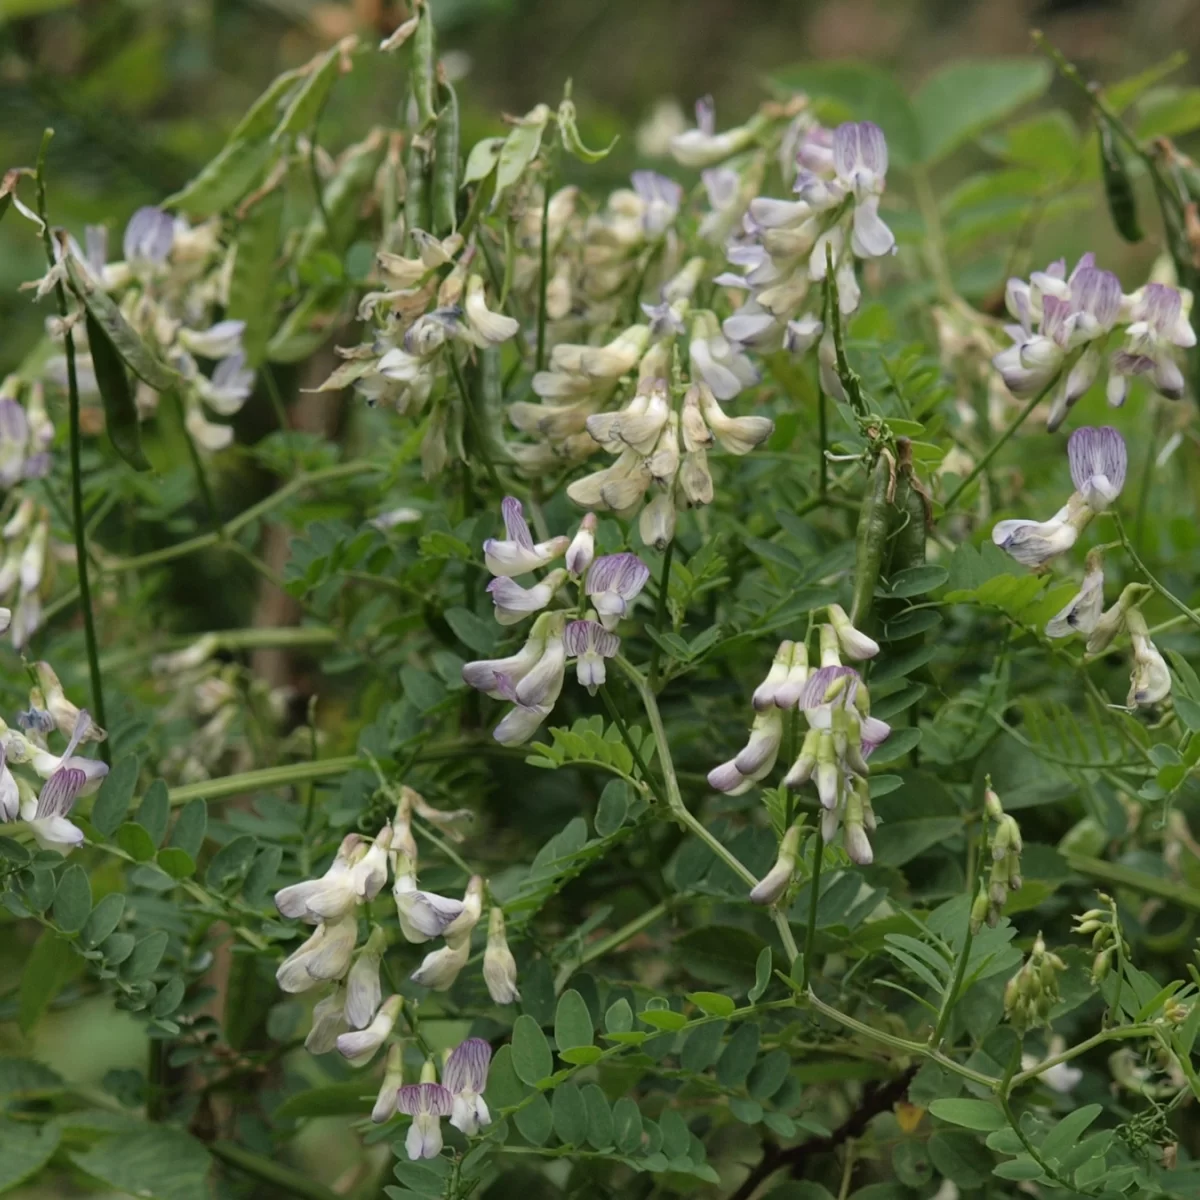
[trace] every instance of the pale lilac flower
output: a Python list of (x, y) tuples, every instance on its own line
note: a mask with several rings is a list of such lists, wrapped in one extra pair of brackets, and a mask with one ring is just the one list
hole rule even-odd
[(471, 661), (462, 667), (462, 678), (468, 685), (497, 699), (507, 698), (508, 690), (502, 688), (499, 682), (501, 678), (506, 679), (509, 686), (516, 687), (539, 663), (546, 649), (547, 625), (559, 618), (559, 614), (546, 613), (536, 620), (524, 645), (518, 653), (501, 659)]
[(19, 789), (15, 779), (7, 765), (7, 750), (4, 743), (0, 740), (0, 824), (16, 820), (19, 815), (20, 805)]
[(124, 232), (123, 247), (125, 261), (135, 268), (155, 267), (163, 264), (170, 253), (174, 241), (175, 229), (174, 219), (161, 209), (153, 206), (146, 206), (137, 210), (130, 219)]
[(38, 796), (26, 801), (22, 808), (22, 817), (30, 826), (39, 845), (43, 848), (65, 854), (84, 842), (84, 832), (67, 819), (81, 791), (86, 778), (84, 771), (71, 767), (62, 767), (55, 771), (44, 783)]
[(357, 936), (357, 917), (351, 912), (341, 917), (319, 924), (313, 934), (281, 964), (276, 973), (277, 982), (281, 990), (290, 993), (298, 993), (317, 987), (320, 983), (343, 978), (349, 968)]
[(683, 192), (681, 185), (667, 177), (651, 170), (642, 169), (633, 172), (631, 178), (634, 190), (643, 203), (642, 225), (647, 239), (654, 240), (662, 236), (674, 221), (679, 209)]
[(1127, 468), (1127, 453), (1124, 439), (1118, 431), (1111, 427), (1082, 427), (1073, 433), (1068, 442), (1068, 452), (1071, 475), (1078, 493), (1093, 513), (1102, 513), (1117, 499), (1123, 487)]
[(529, 588), (523, 588), (509, 577), (501, 576), (492, 580), (487, 589), (493, 600), (495, 619), (502, 625), (516, 624), (533, 613), (541, 611), (549, 605), (558, 589), (567, 580), (567, 572), (563, 569), (556, 569), (539, 582)]
[(749, 146), (756, 138), (759, 126), (756, 120), (718, 134), (715, 128), (715, 111), (711, 95), (697, 100), (695, 107), (697, 126), (672, 137), (670, 144), (671, 153), (679, 164), (691, 167), (705, 167), (717, 164)]
[(242, 352), (245, 321), (229, 319), (217, 323), (205, 330), (199, 331), (181, 328), (178, 334), (178, 341), (188, 351), (201, 357), (215, 360), (225, 358)]
[(537, 663), (520, 681), (515, 683), (514, 694), (518, 705), (552, 708), (560, 693), (564, 682), (567, 653), (564, 640), (562, 614), (551, 614), (556, 619), (548, 626), (543, 652)]
[(339, 1053), (357, 1067), (366, 1065), (390, 1036), (403, 1004), (402, 996), (393, 995), (380, 1007), (377, 1014), (365, 1029), (348, 1031), (338, 1036), (336, 1046)]
[(489, 538), (483, 544), (486, 566), (493, 576), (510, 577), (525, 574), (545, 566), (563, 554), (570, 543), (566, 537), (560, 536), (538, 544), (534, 544), (531, 532), (523, 514), (523, 508), (519, 499), (509, 496), (503, 499), (501, 507), (507, 538), (503, 540)]
[(800, 827), (794, 824), (786, 832), (781, 842), (776, 861), (770, 871), (755, 886), (749, 893), (749, 898), (753, 903), (766, 906), (774, 904), (782, 898), (790, 884), (795, 870), (799, 841)]
[(418, 318), (404, 334), (403, 347), (405, 351), (422, 359), (428, 358), (444, 345), (446, 341), (462, 331), (463, 309), (456, 305), (432, 310)]
[(836, 177), (855, 198), (851, 247), (855, 255), (861, 258), (878, 257), (895, 251), (895, 237), (878, 214), (879, 197), (884, 188), (888, 162), (886, 139), (878, 126), (870, 122), (851, 123), (839, 125), (833, 133), (833, 164)]
[(434, 991), (446, 991), (451, 988), (470, 956), (470, 937), (466, 936), (447, 943), (442, 947), (426, 955), (421, 964), (410, 975), (411, 981)]
[(461, 901), (418, 889), (411, 862), (404, 858), (398, 858), (393, 894), (396, 904), (402, 933), (409, 943), (421, 943), (443, 935), (456, 918), (462, 914), (464, 907)]
[(431, 1082), (424, 1082), (419, 1084), (402, 1086), (399, 1090), (397, 1108), (399, 1112), (409, 1115), (413, 1118), (406, 1139), (406, 1151), (410, 1160), (416, 1161), (422, 1158), (437, 1158), (444, 1144), (439, 1120), (453, 1113), (453, 1096), (445, 1086)]
[(597, 688), (605, 682), (606, 674), (605, 659), (614, 657), (619, 651), (621, 638), (594, 620), (575, 620), (566, 625), (564, 637), (567, 658), (575, 658), (578, 682), (594, 695)]
[(325, 873), (318, 879), (304, 881), (285, 887), (276, 893), (274, 899), (277, 908), (283, 916), (294, 919), (301, 919), (313, 924), (342, 917), (353, 911), (358, 901), (352, 867), (366, 852), (364, 840), (358, 833), (350, 833), (343, 839), (332, 863)]
[(380, 964), (388, 942), (381, 927), (374, 926), (367, 942), (357, 954), (347, 977), (344, 1007), (345, 1020), (350, 1029), (360, 1030), (366, 1028), (374, 1018), (382, 1002), (382, 991), (380, 977)]
[(497, 676), (496, 690), (500, 698), (511, 701), (513, 706), (500, 721), (493, 733), (494, 740), (504, 745), (520, 745), (527, 741), (537, 730), (552, 710), (551, 705), (524, 705), (519, 702), (515, 688), (506, 676)]
[(600, 623), (607, 629), (614, 629), (622, 618), (628, 614), (630, 603), (639, 595), (649, 578), (650, 570), (636, 554), (627, 552), (598, 558), (589, 570), (585, 589), (597, 612)]
[(205, 402), (218, 414), (228, 416), (239, 412), (253, 391), (255, 371), (247, 366), (245, 353), (239, 350), (219, 361), (210, 378), (196, 377), (195, 383)]
[(738, 344), (731, 342), (717, 326), (715, 320), (707, 314), (698, 314), (693, 323), (689, 352), (689, 360), (692, 373), (704, 381), (719, 400), (731, 400), (744, 389), (759, 382), (760, 374)]
[(76, 729), (83, 730), (78, 740), (79, 744), (90, 741), (100, 742), (106, 740), (107, 734), (90, 716), (84, 721), (82, 717), (82, 710), (67, 698), (60, 680), (49, 663), (40, 660), (34, 667), (52, 725), (64, 736), (73, 737)]
[(492, 1051), (488, 1042), (481, 1038), (467, 1038), (453, 1051), (446, 1062), (443, 1074), (444, 1086), (454, 1095), (450, 1124), (469, 1137), (474, 1136), (481, 1128), (491, 1124), (491, 1116), (483, 1098)]
[(708, 775), (708, 782), (714, 789), (730, 795), (742, 794), (773, 770), (782, 740), (783, 731), (782, 712), (775, 707), (756, 714), (746, 746), (732, 759), (711, 770)]
[[(1038, 567), (1070, 549), (1078, 538), (1079, 531), (1078, 522), (1071, 520), (1070, 506), (1065, 506), (1048, 521), (1040, 522), (1028, 519), (1008, 519), (997, 522), (992, 531), (992, 541), (1023, 565)], [(1082, 510), (1090, 515), (1090, 509), (1083, 505)]]
[(595, 532), (598, 521), (595, 513), (589, 512), (583, 516), (579, 527), (566, 552), (565, 564), (570, 575), (577, 578), (581, 576), (590, 568), (595, 556)]
[(1150, 283), (1133, 296), (1130, 308), (1131, 322), (1125, 331), (1125, 343), (1112, 357), (1108, 396), (1109, 403), (1116, 407), (1124, 403), (1129, 377), (1145, 374), (1156, 391), (1171, 399), (1180, 399), (1184, 390), (1184, 379), (1174, 355), (1175, 348), (1188, 349), (1196, 345), (1196, 337), (1189, 321), (1192, 298), (1190, 291), (1183, 291), (1158, 283)]
[(762, 711), (776, 705), (779, 690), (787, 680), (791, 672), (795, 643), (786, 639), (781, 644), (774, 657), (767, 675), (755, 690), (752, 696), (752, 705), (756, 711)]

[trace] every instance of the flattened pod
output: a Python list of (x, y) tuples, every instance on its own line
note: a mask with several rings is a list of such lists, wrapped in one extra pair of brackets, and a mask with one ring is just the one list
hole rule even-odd
[(892, 478), (892, 463), (890, 455), (885, 451), (880, 453), (873, 467), (861, 505), (856, 537), (856, 567), (852, 606), (850, 615), (851, 623), (858, 628), (863, 628), (869, 616), (887, 542), (889, 519), (888, 493)]
[(452, 232), (457, 224), (457, 206), (460, 132), (458, 103), (455, 91), (449, 83), (440, 85), (441, 107), (438, 114), (435, 140), (432, 197), (432, 232), (440, 238)]
[(431, 220), (430, 191), (428, 175), (429, 163), (428, 151), (419, 139), (411, 138), (405, 160), (406, 187), (405, 214), (406, 243), (409, 252), (415, 253), (416, 249), (410, 233), (415, 229), (429, 232)]
[(294, 93), (278, 125), (270, 137), (273, 142), (278, 142), (288, 136), (304, 132), (312, 128), (340, 74), (343, 55), (358, 40), (352, 36), (328, 50), (323, 56), (315, 60), (305, 80)]
[(126, 320), (114, 302), (106, 293), (95, 288), (85, 276), (67, 246), (64, 237), (62, 247), (71, 286), (87, 312), (107, 337), (119, 357), (133, 373), (156, 390), (163, 393), (181, 383), (181, 378), (174, 370), (163, 363)]
[(88, 310), (86, 314), (86, 326), (90, 353), (97, 382), (104, 405), (106, 427), (110, 441), (120, 456), (136, 470), (143, 471), (152, 469), (142, 450), (137, 409), (124, 362), (102, 327)]
[(417, 128), (422, 129), (434, 122), (436, 115), (434, 107), (435, 53), (435, 30), (432, 16), (426, 3), (423, 9), (412, 44), (412, 89), (417, 111)]
[(1136, 209), (1136, 198), (1129, 174), (1127, 160), (1108, 122), (1102, 119), (1098, 124), (1099, 143), (1102, 172), (1107, 203), (1115, 227), (1122, 238), (1129, 242), (1139, 242), (1144, 236), (1139, 224)]

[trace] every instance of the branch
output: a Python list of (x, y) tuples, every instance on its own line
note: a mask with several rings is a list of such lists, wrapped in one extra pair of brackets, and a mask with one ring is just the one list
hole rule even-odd
[(814, 1138), (788, 1149), (769, 1144), (763, 1157), (729, 1200), (748, 1200), (762, 1183), (777, 1171), (787, 1168), (793, 1178), (802, 1178), (809, 1157), (829, 1152), (846, 1142), (860, 1137), (874, 1118), (892, 1109), (904, 1096), (919, 1067), (915, 1063), (886, 1085), (868, 1084), (857, 1109), (829, 1136)]

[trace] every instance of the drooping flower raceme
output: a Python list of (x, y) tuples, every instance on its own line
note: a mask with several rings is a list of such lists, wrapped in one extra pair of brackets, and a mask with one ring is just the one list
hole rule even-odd
[(1076, 489), (1065, 505), (1046, 522), (1024, 519), (1010, 519), (997, 522), (992, 531), (993, 542), (1023, 565), (1039, 567), (1072, 547), (1080, 534), (1096, 514), (1105, 511), (1118, 497), (1123, 486), (1127, 467), (1127, 456), (1124, 441), (1120, 433), (1111, 427), (1083, 427), (1073, 433), (1067, 445), (1072, 478)]
[(1014, 343), (992, 359), (1010, 392), (1020, 398), (1030, 398), (1054, 385), (1047, 427), (1053, 431), (1062, 423), (1071, 407), (1097, 380), (1105, 364), (1105, 352), (1113, 330), (1121, 330), (1122, 344), (1108, 359), (1107, 399), (1115, 407), (1124, 402), (1130, 377), (1145, 376), (1157, 392), (1174, 400), (1183, 394), (1183, 376), (1175, 357), (1178, 350), (1195, 346), (1195, 336), (1188, 319), (1192, 301), (1191, 292), (1152, 282), (1131, 295), (1122, 295), (1116, 275), (1096, 268), (1093, 254), (1087, 253), (1068, 276), (1062, 259), (1026, 280), (1009, 279), (1005, 303), (1018, 324), (1005, 327)]

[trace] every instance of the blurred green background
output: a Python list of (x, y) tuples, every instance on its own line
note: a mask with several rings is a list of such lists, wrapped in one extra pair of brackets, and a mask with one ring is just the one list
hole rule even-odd
[[(888, 67), (909, 88), (954, 57), (1030, 54), (1029, 29), (1039, 26), (1095, 79), (1118, 80), (1177, 51), (1200, 50), (1200, 20), (1192, 0), (673, 0), (431, 0), (448, 66), (464, 78), (465, 142), (495, 129), (499, 111), (523, 112), (540, 100), (555, 101), (572, 77), (585, 129), (598, 139), (624, 130), (620, 150), (597, 171), (614, 179), (627, 171), (639, 148), (629, 129), (646, 126), (663, 100), (688, 113), (695, 96), (713, 93), (723, 123), (737, 121), (761, 99), (765, 75), (804, 61), (859, 58)], [(216, 151), (243, 110), (271, 78), (351, 32), (371, 39), (390, 32), (406, 14), (400, 0), (0, 0), (0, 166), (32, 164), (43, 127), (54, 126), (52, 216), (78, 231), (85, 222), (102, 222), (118, 235), (129, 212), (174, 190)], [(0, 368), (9, 369), (33, 345), (41, 319), (15, 285), (40, 273), (40, 250), (26, 225), (10, 220), (0, 227)], [(322, 123), (321, 140), (335, 152), (377, 120), (393, 120), (404, 89), (401, 61), (385, 59), (344, 79)], [(1056, 82), (1050, 99), (1078, 115), (1080, 98)], [(1172, 78), (1179, 85), (1196, 81), (1190, 65)], [(1097, 236), (1112, 241), (1106, 226), (1097, 222)]]

